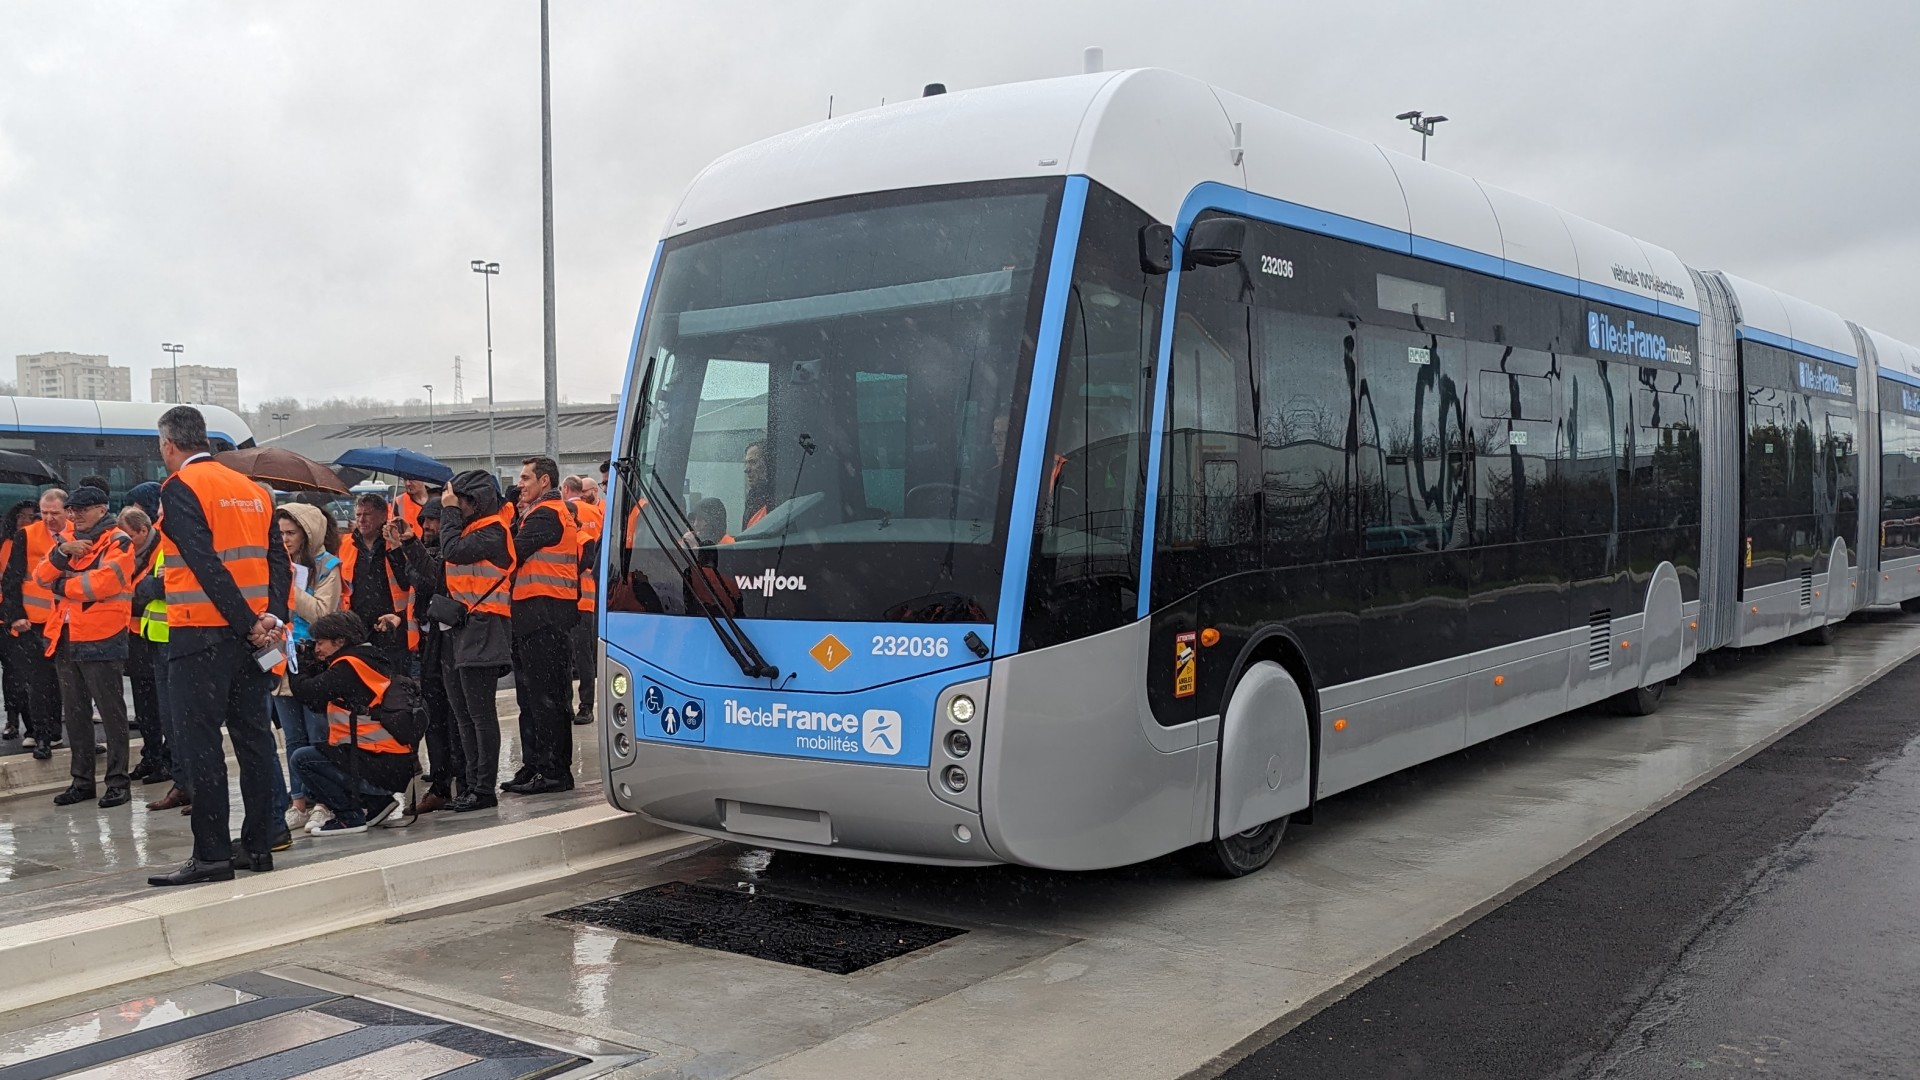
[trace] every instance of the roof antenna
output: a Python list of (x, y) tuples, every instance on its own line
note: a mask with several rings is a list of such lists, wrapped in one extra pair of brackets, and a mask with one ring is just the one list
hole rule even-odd
[(1083, 73), (1088, 74), (1099, 73), (1103, 71), (1104, 51), (1101, 46), (1089, 46), (1083, 50)]
[(928, 97), (945, 94), (947, 91), (945, 84), (936, 82), (926, 84), (923, 90), (923, 97)]
[(834, 101), (834, 96), (830, 94), (829, 101), (829, 106), (827, 118), (831, 119), (833, 115)]

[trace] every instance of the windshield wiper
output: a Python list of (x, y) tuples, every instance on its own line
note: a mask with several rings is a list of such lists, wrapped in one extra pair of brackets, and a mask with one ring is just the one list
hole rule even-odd
[[(699, 567), (697, 556), (682, 542), (681, 535), (692, 530), (691, 523), (665, 492), (665, 486), (650, 465), (644, 474), (631, 459), (620, 463), (627, 486), (626, 495), (640, 510), (649, 532), (663, 552), (670, 552), (669, 560), (686, 583), (688, 592), (729, 655), (748, 678), (778, 678), (779, 668), (768, 663), (744, 630), (716, 596), (710, 604), (693, 585), (693, 578)], [(680, 514), (678, 527), (670, 511)]]

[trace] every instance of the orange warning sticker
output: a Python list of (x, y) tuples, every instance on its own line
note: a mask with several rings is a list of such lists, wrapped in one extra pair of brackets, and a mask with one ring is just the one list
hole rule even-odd
[(1197, 669), (1196, 632), (1190, 631), (1178, 634), (1176, 638), (1174, 694), (1178, 699), (1195, 695), (1197, 682)]

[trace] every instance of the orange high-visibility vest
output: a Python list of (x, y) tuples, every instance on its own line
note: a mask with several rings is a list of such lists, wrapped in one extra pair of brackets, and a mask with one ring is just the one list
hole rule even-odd
[[(165, 482), (186, 484), (198, 501), (210, 530), (214, 555), (226, 568), (255, 616), (264, 615), (269, 605), (268, 543), (276, 543), (272, 520), (273, 508), (260, 487), (242, 474), (207, 457), (189, 463)], [(163, 534), (163, 581), (167, 597), (169, 628), (225, 628), (229, 625), (184, 560), (172, 538)]]
[(132, 593), (133, 557), (131, 541), (111, 527), (94, 540), (88, 552), (69, 560), (70, 571), (63, 573), (47, 557), (34, 567), (33, 578), (53, 595), (53, 614), (48, 623), (46, 656), (53, 656), (62, 632), (71, 643), (105, 642), (127, 632)]
[(403, 491), (393, 501), (393, 509), (417, 536), (421, 530), (421, 517), (423, 509), (422, 504), (416, 503), (407, 492)]
[[(355, 721), (350, 711), (333, 702), (328, 703), (329, 744), (336, 746), (356, 745), (361, 750), (377, 753), (410, 753), (410, 748), (402, 744), (368, 714)], [(374, 695), (368, 710), (380, 704), (392, 681), (358, 658), (350, 655), (343, 655), (335, 662), (343, 662), (353, 669), (362, 682)]]
[(597, 563), (587, 559), (587, 549), (590, 544), (600, 539), (604, 524), (604, 507), (596, 503), (589, 503), (582, 499), (570, 503), (579, 524), (579, 537), (581, 549), (581, 560), (579, 568), (579, 600), (576, 608), (583, 612), (593, 612), (597, 605)]
[[(464, 537), (490, 525), (498, 525), (503, 532), (509, 557), (509, 566), (503, 569), (488, 559), (471, 564), (445, 563), (447, 595), (462, 604), (471, 613), (484, 613), (510, 617), (511, 610), (508, 586), (494, 584), (510, 577), (513, 571), (514, 548), (511, 531), (511, 506), (503, 506), (495, 515), (478, 518), (467, 523), (460, 534)], [(491, 588), (491, 594), (481, 598)]]
[(577, 602), (579, 594), (580, 546), (579, 527), (569, 505), (562, 500), (544, 500), (531, 507), (529, 514), (543, 508), (552, 508), (560, 519), (561, 538), (550, 546), (518, 557), (518, 564), (512, 590), (512, 599), (549, 598)]
[(27, 576), (22, 585), (22, 599), (27, 620), (38, 625), (45, 625), (53, 615), (54, 597), (47, 587), (34, 579), (34, 570), (55, 546), (70, 537), (70, 533), (54, 534), (43, 521), (36, 520), (25, 527), (25, 556)]
[[(412, 590), (404, 586), (389, 560), (383, 559), (382, 564), (386, 570), (395, 613), (400, 615), (406, 628), (408, 648), (413, 651), (419, 647), (419, 631), (412, 607)], [(353, 538), (349, 537), (343, 544), (339, 557), (342, 588), (340, 610), (350, 610), (359, 548)]]

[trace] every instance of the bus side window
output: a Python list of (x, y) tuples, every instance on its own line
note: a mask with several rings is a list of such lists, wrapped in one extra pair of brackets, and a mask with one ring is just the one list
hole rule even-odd
[(1259, 365), (1261, 380), (1261, 424), (1266, 520), (1267, 566), (1284, 566), (1336, 561), (1354, 557), (1354, 383), (1357, 373), (1357, 326), (1350, 321), (1259, 309)]
[(1152, 219), (1117, 195), (1092, 183), (1068, 303), (1039, 492), (1022, 629), (1023, 648), (1037, 648), (1125, 625), (1137, 616), (1147, 420), (1151, 413), (1151, 377), (1160, 338), (1160, 313), (1166, 278), (1142, 271), (1138, 249), (1140, 229)]
[(1249, 332), (1250, 308), (1244, 303), (1183, 297), (1175, 323), (1163, 461), (1161, 510), (1157, 533), (1154, 598), (1172, 600), (1232, 573), (1259, 567), (1261, 556), (1259, 501), (1262, 475), (1260, 443), (1255, 422)]

